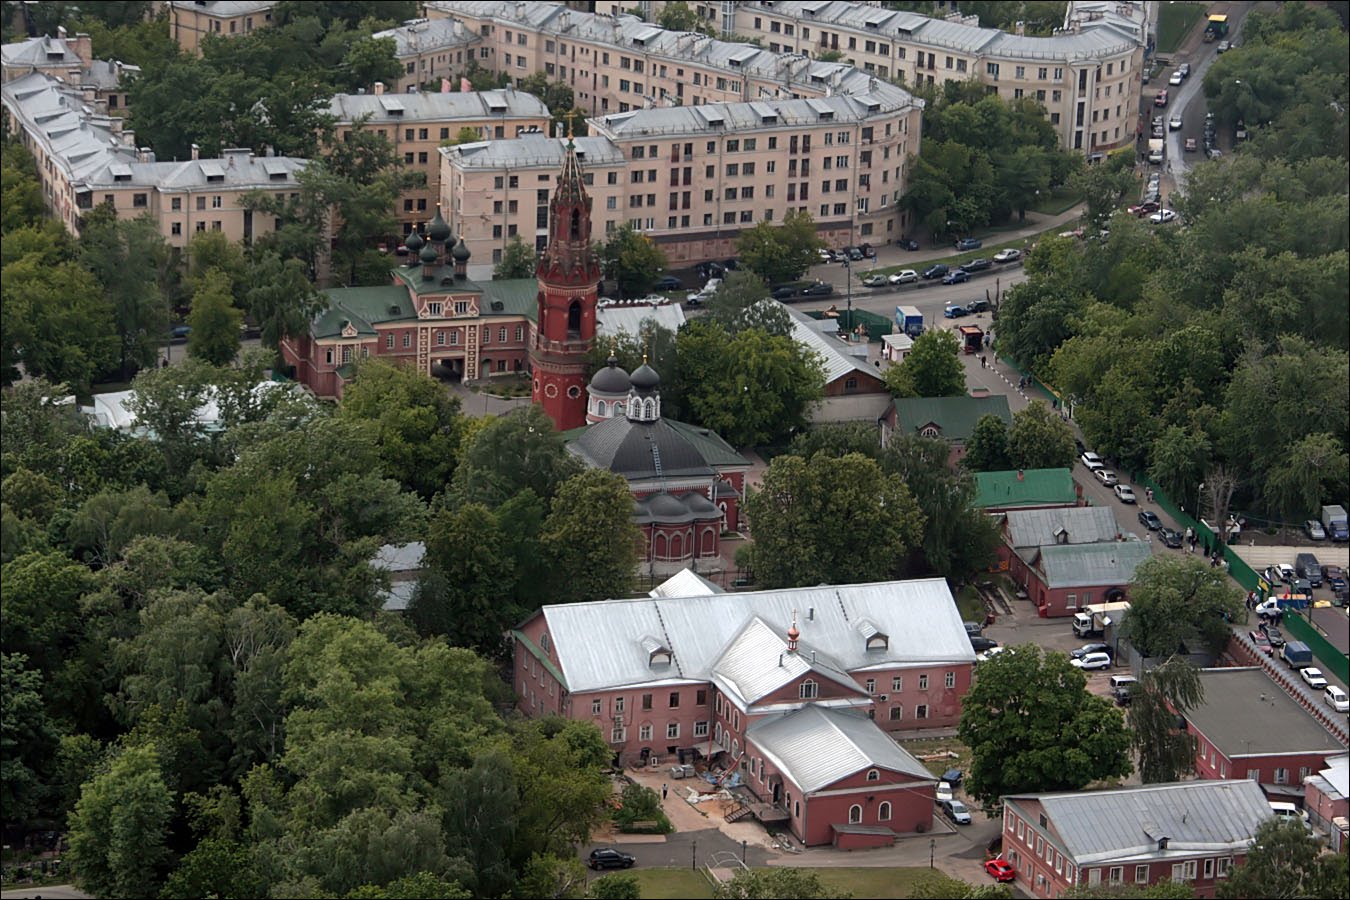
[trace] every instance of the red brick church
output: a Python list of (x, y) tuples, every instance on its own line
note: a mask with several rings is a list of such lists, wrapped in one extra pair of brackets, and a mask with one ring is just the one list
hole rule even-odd
[(533, 399), (568, 436), (568, 449), (590, 466), (612, 470), (627, 479), (635, 500), (635, 518), (647, 541), (644, 567), (659, 575), (690, 566), (717, 569), (723, 530), (737, 531), (748, 463), (716, 433), (660, 416), (659, 375), (646, 363), (630, 375), (613, 360), (587, 383), (587, 358), (596, 338), (600, 265), (591, 243), (591, 202), (571, 139), (550, 206), (549, 238), (533, 278), (476, 282), (466, 277), (470, 254), (461, 235), (456, 242), (439, 210), (422, 233), (415, 230), (406, 239), (409, 261), (392, 270), (390, 285), (327, 290), (329, 307), (312, 321), (307, 334), (285, 337), (280, 348), (296, 379), (321, 396), (340, 397), (359, 360), (373, 356), (413, 366), (428, 376), (469, 381), (513, 373), (531, 373)]

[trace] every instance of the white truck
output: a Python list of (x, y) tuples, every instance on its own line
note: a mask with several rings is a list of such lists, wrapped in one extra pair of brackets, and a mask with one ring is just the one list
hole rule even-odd
[(1128, 600), (1111, 603), (1088, 605), (1074, 615), (1072, 626), (1073, 632), (1079, 638), (1101, 636), (1107, 624), (1119, 624), (1130, 607)]
[(1147, 159), (1148, 163), (1155, 165), (1160, 165), (1164, 162), (1165, 154), (1165, 141), (1161, 138), (1151, 138), (1148, 144), (1148, 154)]
[(1350, 527), (1348, 527), (1347, 514), (1345, 509), (1338, 505), (1326, 505), (1321, 508), (1321, 520), (1328, 538), (1333, 541), (1345, 541), (1350, 538)]

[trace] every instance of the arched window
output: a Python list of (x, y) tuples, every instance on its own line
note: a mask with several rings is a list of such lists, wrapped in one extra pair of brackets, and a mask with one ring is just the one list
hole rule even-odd
[(614, 415), (617, 416), (624, 414), (624, 405), (623, 401), (615, 401), (614, 406)]
[(880, 776), (878, 770), (872, 769), (867, 772), (866, 779), (869, 782), (879, 781)]
[(818, 684), (810, 679), (806, 679), (799, 685), (799, 699), (816, 699), (818, 695)]
[(667, 543), (667, 537), (663, 534), (658, 534), (655, 543), (655, 558), (664, 560), (668, 558)]
[(571, 240), (579, 240), (581, 236), (580, 217), (580, 210), (574, 209), (571, 213), (570, 236)]
[(710, 528), (705, 528), (702, 542), (701, 555), (706, 556), (711, 556), (715, 555), (716, 538), (716, 533), (714, 529)]
[(597, 408), (598, 415), (603, 417), (607, 415), (608, 405), (606, 401), (601, 400), (598, 404), (598, 410)]
[(887, 801), (884, 801), (879, 804), (878, 811), (878, 821), (890, 821), (892, 808), (891, 803)]
[(862, 809), (861, 805), (854, 804), (849, 809), (848, 820), (850, 824), (859, 824), (862, 820)]
[(677, 533), (671, 537), (671, 558), (679, 560), (683, 557), (683, 539), (681, 534)]
[(580, 335), (581, 325), (581, 305), (579, 301), (575, 300), (569, 305), (568, 312), (567, 329), (569, 337), (576, 337)]

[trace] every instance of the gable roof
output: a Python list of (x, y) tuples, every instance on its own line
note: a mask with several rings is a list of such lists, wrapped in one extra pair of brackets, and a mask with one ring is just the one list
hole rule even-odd
[[(1198, 852), (1222, 855), (1246, 850), (1257, 828), (1271, 816), (1270, 806), (1260, 786), (1252, 780), (1226, 781), (1204, 780), (1087, 792), (1009, 795), (1004, 802), (1033, 824), (1041, 811), (1047, 819), (1047, 828), (1079, 867), (1105, 861), (1140, 860), (1193, 856)], [(1167, 838), (1166, 849), (1159, 850), (1160, 839)]]
[(1010, 426), (1012, 418), (1006, 396), (1000, 394), (981, 397), (961, 396), (924, 398), (901, 398), (895, 400), (897, 430), (914, 433), (931, 423), (940, 427), (942, 439), (954, 442), (965, 442), (970, 438), (979, 419), (986, 414), (995, 415)]
[(875, 722), (858, 713), (826, 708), (813, 703), (778, 717), (756, 721), (747, 731), (747, 740), (752, 740), (764, 755), (805, 792), (816, 792), (864, 769), (877, 768), (891, 770), (929, 783), (937, 781), (920, 762), (877, 727)]
[(659, 305), (645, 304), (619, 304), (597, 307), (596, 312), (596, 326), (598, 334), (613, 335), (625, 333), (638, 338), (642, 335), (644, 324), (649, 322), (672, 331), (677, 331), (685, 324), (686, 318), (680, 303), (668, 303)]
[(742, 708), (748, 708), (784, 686), (812, 674), (833, 682), (862, 697), (867, 696), (842, 668), (826, 655), (800, 645), (796, 651), (790, 651), (784, 632), (773, 628), (755, 615), (726, 646), (713, 667), (711, 680)]
[(1015, 548), (1034, 547), (1061, 543), (1060, 534), (1065, 534), (1065, 543), (1072, 545), (1098, 543), (1116, 540), (1120, 535), (1113, 511), (1108, 507), (1056, 507), (1043, 509), (1013, 510), (1006, 513), (1006, 529), (1009, 545)]
[(1047, 588), (1062, 588), (1112, 585), (1119, 586), (1131, 581), (1138, 566), (1152, 557), (1152, 546), (1136, 539), (1095, 544), (1065, 545), (1049, 545), (1041, 547), (1036, 557)]
[[(795, 613), (802, 641), (833, 659), (845, 671), (928, 665), (939, 662), (972, 663), (975, 656), (946, 581), (940, 578), (914, 580), (681, 597), (638, 598), (543, 606), (542, 610), (568, 690), (574, 693), (665, 681), (708, 681), (723, 649), (753, 616), (786, 633)], [(660, 635), (673, 653), (671, 666), (655, 671), (637, 643), (645, 635)], [(864, 623), (889, 636), (884, 647), (867, 651), (867, 639), (860, 628)]]
[(1033, 469), (975, 473), (976, 495), (973, 505), (979, 508), (1026, 506), (1059, 506), (1076, 504), (1078, 497), (1070, 470), (1066, 468), (1052, 469)]
[[(312, 338), (340, 337), (345, 324), (350, 323), (360, 336), (370, 337), (376, 334), (375, 325), (401, 321), (414, 322), (418, 320), (417, 311), (409, 292), (410, 276), (400, 278), (400, 283), (387, 285), (330, 289), (323, 292), (329, 302), (328, 307), (316, 316), (311, 326)], [(438, 276), (425, 284), (432, 286), (418, 293), (436, 290), (446, 293), (478, 293), (482, 296), (478, 318), (460, 321), (473, 321), (494, 316), (516, 316), (534, 320), (536, 279), (516, 279), (479, 283), (466, 280), (458, 281), (449, 287), (440, 287)], [(494, 301), (501, 303), (501, 309), (493, 309)], [(420, 278), (420, 266), (415, 277)]]
[[(799, 344), (814, 352), (820, 357), (825, 373), (825, 382), (829, 384), (844, 376), (860, 372), (879, 382), (879, 372), (862, 359), (845, 352), (846, 345), (837, 339), (822, 333), (820, 322), (777, 300), (761, 301), (776, 304), (788, 313), (792, 326), (792, 337)], [(825, 327), (829, 327), (834, 323), (825, 323)], [(878, 389), (884, 392), (884, 386)]]
[(723, 589), (714, 583), (699, 575), (689, 568), (684, 568), (650, 591), (648, 597), (674, 597), (697, 596), (718, 593), (723, 593)]
[(1229, 758), (1293, 752), (1339, 754), (1346, 750), (1329, 732), (1260, 668), (1256, 667), (1202, 669), (1199, 674), (1204, 693), (1201, 703), (1187, 712), (1185, 717), (1190, 725)]
[[(349, 123), (368, 115), (371, 122), (388, 123), (428, 121), (531, 118), (548, 120), (550, 114), (544, 102), (530, 93), (511, 89), (481, 92), (434, 92), (366, 94), (336, 94), (330, 100), (329, 112), (340, 123)], [(396, 101), (399, 114), (393, 114), (389, 105)]]

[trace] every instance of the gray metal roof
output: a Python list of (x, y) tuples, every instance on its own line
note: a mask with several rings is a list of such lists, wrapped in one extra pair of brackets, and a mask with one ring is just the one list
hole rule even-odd
[(1061, 543), (1060, 535), (1064, 533), (1066, 543), (1073, 545), (1115, 541), (1120, 533), (1112, 508), (1106, 507), (1063, 507), (1057, 508), (1010, 511), (1005, 514), (1010, 545), (1016, 548), (1033, 547)]
[(567, 445), (568, 450), (593, 467), (609, 470), (630, 480), (662, 477), (713, 476), (717, 471), (705, 458), (700, 449), (673, 428), (662, 418), (647, 422), (633, 421), (624, 416), (616, 416), (589, 426), (581, 435)]
[[(485, 141), (440, 148), (440, 152), (454, 165), (464, 169), (498, 169), (503, 167), (556, 169), (561, 166), (565, 154), (566, 138), (556, 138), (541, 134), (529, 134), (513, 139)], [(626, 156), (608, 137), (575, 137), (576, 154), (584, 169), (593, 166), (626, 166)]]
[[(849, 672), (874, 668), (974, 662), (974, 654), (945, 579), (928, 579), (673, 598), (641, 598), (546, 606), (542, 610), (571, 692), (607, 689), (669, 679), (671, 671), (653, 671), (635, 641), (647, 633), (662, 636), (674, 655), (673, 669), (684, 679), (708, 681), (721, 650), (755, 615), (786, 633), (795, 613), (802, 641), (828, 655)], [(854, 626), (863, 617), (889, 636), (887, 648), (867, 651), (865, 638)]]
[(464, 28), (459, 21), (451, 19), (422, 19), (405, 22), (402, 26), (374, 33), (373, 38), (392, 38), (396, 44), (395, 57), (404, 57), (476, 42), (482, 39), (479, 35)]
[[(1255, 781), (1198, 781), (1072, 793), (1009, 795), (1004, 803), (1034, 824), (1041, 812), (1046, 816), (1051, 837), (1060, 844), (1062, 849), (1079, 867), (1104, 862), (1163, 860), (1173, 857), (1192, 857), (1198, 853), (1226, 855), (1245, 850), (1258, 827), (1272, 816), (1266, 795)], [(1160, 839), (1167, 838), (1166, 850), (1159, 850)]]
[(714, 583), (699, 575), (689, 568), (684, 568), (649, 592), (649, 597), (675, 597), (698, 596), (719, 593), (723, 593), (723, 589)]
[(1301, 752), (1337, 754), (1346, 749), (1316, 720), (1261, 669), (1257, 667), (1203, 669), (1200, 674), (1204, 695), (1203, 702), (1185, 715), (1190, 725), (1230, 759), (1241, 756)]
[(331, 100), (328, 112), (340, 123), (349, 123), (368, 115), (372, 122), (386, 123), (485, 118), (536, 118), (548, 120), (550, 115), (546, 105), (537, 97), (526, 92), (508, 89), (498, 91), (476, 92), (424, 92), (401, 94), (386, 92), (382, 94), (337, 94)]
[(804, 708), (773, 718), (758, 721), (747, 730), (747, 739), (753, 739), (760, 751), (804, 791), (809, 793), (821, 790), (860, 771), (873, 768), (892, 770), (929, 783), (936, 781), (923, 765), (876, 726), (875, 722), (860, 714), (808, 704)]
[(1123, 586), (1132, 580), (1136, 568), (1152, 556), (1151, 546), (1136, 540), (1095, 544), (1041, 546), (1039, 557), (1040, 567), (1044, 574), (1046, 586), (1050, 588), (1084, 587), (1114, 585)]
[(843, 343), (822, 333), (817, 321), (799, 311), (776, 300), (761, 301), (775, 304), (783, 308), (791, 319), (793, 340), (819, 355), (825, 371), (825, 382), (829, 384), (846, 375), (856, 372), (864, 373), (873, 378), (878, 378), (878, 371), (867, 364), (865, 360), (847, 353)]
[(196, 2), (196, 0), (171, 0), (170, 5), (187, 10), (191, 10), (212, 16), (221, 17), (231, 17), (267, 11), (277, 5), (276, 0), (206, 0), (206, 2)]
[(649, 323), (675, 331), (685, 324), (686, 319), (680, 304), (676, 303), (658, 305), (642, 304), (619, 304), (597, 308), (596, 313), (597, 333), (613, 335), (623, 333), (638, 337)]
[(866, 694), (844, 669), (826, 654), (800, 643), (797, 651), (790, 651), (785, 630), (772, 627), (756, 616), (751, 619), (723, 650), (713, 668), (712, 680), (742, 708), (748, 708), (775, 691), (805, 676), (812, 675), (831, 681), (864, 698)]
[(73, 66), (82, 65), (82, 61), (68, 41), (62, 38), (43, 35), (0, 46), (0, 59), (5, 67), (31, 66), (35, 68), (52, 68), (67, 69)]

